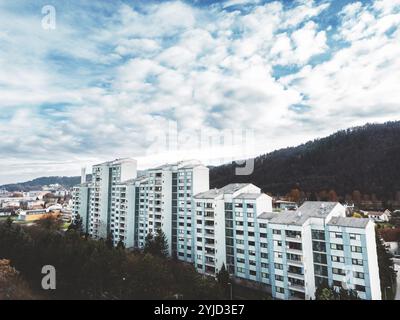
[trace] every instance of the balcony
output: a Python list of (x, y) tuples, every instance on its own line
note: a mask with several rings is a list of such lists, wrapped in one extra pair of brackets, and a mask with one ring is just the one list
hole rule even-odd
[(290, 278), (291, 277), (298, 279), (304, 280), (304, 274), (297, 273), (289, 271), (288, 270), (287, 274)]
[(301, 267), (303, 266), (303, 262), (300, 260), (295, 260), (287, 259), (287, 263), (293, 265)]
[(300, 292), (305, 293), (305, 289), (304, 286), (297, 284), (295, 284), (289, 283), (289, 289), (291, 290)]

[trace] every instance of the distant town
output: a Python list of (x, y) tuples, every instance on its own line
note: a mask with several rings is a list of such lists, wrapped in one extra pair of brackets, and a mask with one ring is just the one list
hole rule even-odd
[(9, 217), (13, 219), (15, 223), (29, 224), (48, 216), (53, 216), (58, 217), (66, 223), (71, 223), (72, 209), (71, 190), (59, 184), (52, 184), (50, 185), (43, 186), (38, 190), (26, 192), (21, 191), (17, 192), (10, 192), (4, 189), (0, 189), (0, 220)]

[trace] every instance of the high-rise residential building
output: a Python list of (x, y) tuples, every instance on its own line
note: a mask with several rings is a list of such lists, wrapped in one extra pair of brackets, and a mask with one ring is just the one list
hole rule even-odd
[(196, 213), (196, 268), (199, 272), (207, 274), (214, 275), (220, 271), (223, 263), (232, 273), (234, 269), (233, 254), (234, 244), (233, 225), (234, 221), (232, 215), (235, 214), (236, 228), (236, 240), (244, 241), (244, 229), (251, 235), (254, 234), (254, 225), (250, 224), (243, 227), (243, 219), (249, 219), (262, 213), (268, 211), (272, 211), (272, 198), (261, 192), (261, 189), (251, 184), (241, 183), (236, 184), (230, 184), (220, 189), (214, 189), (196, 195), (194, 198)]
[(261, 192), (260, 188), (250, 183), (234, 183), (219, 189), (209, 189), (209, 169), (197, 161), (184, 161), (147, 170), (136, 178), (136, 160), (122, 159), (93, 166), (92, 181), (73, 187), (73, 216), (81, 215), (85, 230), (94, 238), (104, 238), (111, 233), (115, 245), (121, 241), (128, 248), (144, 248), (146, 236), (150, 233), (155, 234), (161, 229), (166, 236), (170, 254), (185, 262), (193, 263), (198, 272), (211, 276), (216, 276), (224, 264), (235, 282), (269, 292), (277, 299), (315, 299), (316, 289), (322, 285), (355, 290), (361, 299), (381, 299), (380, 282), (375, 239), (374, 222), (368, 219), (346, 218), (346, 208), (337, 202), (305, 202), (298, 210), (291, 211), (273, 212), (271, 197)]
[[(232, 201), (224, 201), (223, 191), (215, 190), (195, 196), (198, 208), (197, 226), (199, 235), (196, 254), (197, 270), (203, 273), (215, 275), (225, 261), (223, 254), (225, 250), (228, 269), (237, 282), (270, 292), (277, 299), (315, 299), (315, 291), (321, 284), (355, 290), (361, 299), (381, 299), (378, 264), (376, 253), (374, 224), (368, 219), (346, 218), (345, 207), (338, 203), (306, 202), (295, 212), (273, 213), (271, 209), (261, 213), (252, 199), (255, 195), (246, 193), (237, 195), (233, 194)], [(221, 235), (225, 228), (225, 242)], [(268, 202), (271, 200), (266, 198), (261, 202)], [(213, 220), (208, 218), (214, 214)], [(224, 228), (220, 227), (224, 222)]]
[[(116, 228), (116, 222), (120, 217), (120, 210), (124, 214), (122, 202), (127, 200), (122, 197), (126, 194), (116, 187), (122, 182), (137, 177), (137, 164), (136, 160), (130, 159), (118, 159), (113, 161), (103, 163), (93, 166), (92, 171), (92, 181), (89, 183), (84, 183), (73, 188), (73, 211), (74, 217), (78, 214), (82, 217), (84, 231), (90, 235), (93, 239), (107, 238), (110, 234), (116, 242), (116, 239), (126, 240), (124, 237), (125, 231), (125, 224), (119, 222)], [(130, 237), (127, 237), (128, 242)]]
[(82, 228), (86, 234), (87, 233), (88, 227), (88, 216), (89, 208), (90, 188), (88, 183), (81, 183), (81, 184), (73, 187), (72, 192), (72, 218), (74, 221), (79, 214), (82, 221)]
[(161, 229), (166, 236), (168, 243), (170, 254), (178, 257), (178, 259), (189, 262), (193, 262), (194, 230), (194, 221), (193, 198), (194, 194), (204, 191), (209, 189), (209, 169), (197, 161), (184, 161), (174, 164), (169, 164), (147, 170), (144, 176), (139, 178), (134, 182), (136, 187), (136, 200), (137, 205), (135, 215), (137, 220), (136, 241), (138, 247), (143, 248), (147, 234), (154, 233)]

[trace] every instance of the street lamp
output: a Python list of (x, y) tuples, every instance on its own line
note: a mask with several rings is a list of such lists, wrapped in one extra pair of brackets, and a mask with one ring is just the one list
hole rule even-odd
[(230, 281), (228, 284), (230, 292), (230, 300), (233, 300), (233, 291), (232, 284)]

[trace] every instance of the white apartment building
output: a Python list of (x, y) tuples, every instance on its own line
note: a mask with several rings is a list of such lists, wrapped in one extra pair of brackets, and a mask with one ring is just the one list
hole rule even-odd
[[(93, 166), (92, 173), (92, 181), (89, 183), (83, 183), (73, 188), (72, 201), (73, 199), (73, 210), (72, 215), (74, 219), (78, 214), (82, 217), (84, 231), (90, 235), (94, 239), (106, 238), (111, 233), (115, 243), (121, 240), (126, 244), (132, 240), (128, 235), (126, 228), (130, 226), (132, 219), (128, 221), (127, 212), (124, 206), (127, 191), (121, 190), (120, 182), (136, 178), (137, 172), (137, 164), (136, 160), (130, 159), (118, 159), (113, 161), (103, 163)], [(82, 182), (87, 177), (82, 177)]]
[[(379, 273), (376, 253), (374, 223), (368, 219), (345, 218), (345, 208), (338, 203), (306, 202), (295, 212), (273, 213), (269, 210), (260, 214), (259, 204), (251, 200), (257, 197), (246, 194), (231, 197), (234, 201), (225, 203), (225, 239), (226, 263), (230, 272), (237, 281), (270, 292), (273, 297), (280, 299), (315, 299), (315, 291), (319, 285), (328, 284), (338, 289), (342, 287), (356, 290), (360, 298), (377, 300), (381, 299)], [(203, 241), (197, 244), (197, 271), (208, 274), (217, 273), (225, 259), (219, 253), (224, 250), (223, 237), (215, 231), (223, 232), (219, 224), (218, 228), (214, 228), (214, 239), (209, 241), (206, 235)], [(222, 200), (221, 191), (215, 200), (200, 201), (205, 195), (199, 195), (195, 198), (200, 208), (214, 208), (214, 215), (218, 214), (213, 223), (220, 224), (223, 220)], [(208, 229), (205, 224), (198, 223), (197, 225), (204, 236)], [(266, 198), (260, 201), (264, 205), (270, 199)], [(213, 249), (208, 243), (213, 244)]]
[[(193, 194), (209, 189), (209, 169), (198, 161), (192, 160), (169, 164), (147, 170), (141, 177), (136, 178), (136, 162), (128, 159), (122, 159), (93, 166), (93, 175), (91, 184), (82, 184), (73, 188), (73, 217), (79, 214), (86, 221), (87, 231), (93, 238), (105, 238), (109, 231), (112, 235), (115, 244), (122, 240), (127, 248), (143, 248), (145, 244), (145, 239), (148, 233), (156, 234), (157, 230), (162, 230), (167, 238), (170, 255), (176, 255), (181, 261), (193, 262), (193, 256), (192, 252), (194, 243), (194, 225)], [(88, 199), (88, 203), (83, 200)]]
[[(263, 212), (268, 211), (272, 211), (272, 198), (265, 194), (263, 194), (259, 188), (251, 184), (241, 183), (230, 184), (220, 189), (214, 189), (198, 194), (193, 198), (196, 206), (196, 269), (201, 273), (214, 275), (220, 271), (223, 264), (233, 273), (235, 265), (234, 261), (234, 242), (236, 242), (238, 250), (237, 264), (238, 272), (249, 270), (242, 262), (244, 263), (244, 233), (254, 234), (254, 218)], [(248, 253), (255, 254), (255, 250), (249, 250), (256, 246), (254, 245), (249, 248)]]
[(315, 299), (315, 291), (322, 284), (356, 290), (360, 298), (381, 300), (380, 284), (375, 239), (374, 222), (368, 219), (346, 218), (346, 208), (339, 203), (329, 202), (306, 202), (295, 211), (273, 212), (271, 197), (261, 192), (260, 188), (249, 183), (230, 184), (222, 188), (209, 190), (209, 169), (197, 161), (185, 161), (149, 169), (136, 179), (136, 161), (124, 159), (93, 166), (93, 181), (76, 186), (73, 193), (73, 216), (80, 215), (83, 219), (86, 230), (94, 238), (105, 238), (110, 231), (116, 244), (121, 240), (127, 248), (144, 248), (146, 236), (161, 229), (166, 236), (170, 253), (182, 261), (193, 263), (198, 272), (215, 277), (224, 263), (236, 282), (255, 287), (269, 292), (277, 299)]
[(169, 250), (171, 255), (176, 255), (180, 260), (188, 262), (193, 262), (194, 230), (194, 221), (193, 198), (194, 194), (209, 189), (209, 169), (197, 161), (184, 161), (174, 164), (170, 164), (147, 170), (146, 174), (135, 182), (137, 190), (137, 205), (136, 214), (138, 222), (137, 235), (137, 245), (140, 249), (144, 247), (145, 238), (148, 233), (156, 233), (159, 229), (163, 231), (167, 238)]
[(88, 222), (89, 202), (90, 188), (88, 183), (83, 183), (73, 187), (72, 192), (72, 221), (79, 215), (82, 220), (82, 228), (85, 233), (89, 232), (88, 231)]
[(93, 166), (91, 188), (89, 203), (89, 213), (88, 224), (89, 222), (88, 232), (91, 237), (95, 239), (106, 238), (110, 230), (111, 220), (112, 202), (116, 200), (116, 186), (121, 182), (136, 178), (137, 174), (137, 164), (136, 160), (130, 159), (118, 159), (113, 161), (107, 162)]

